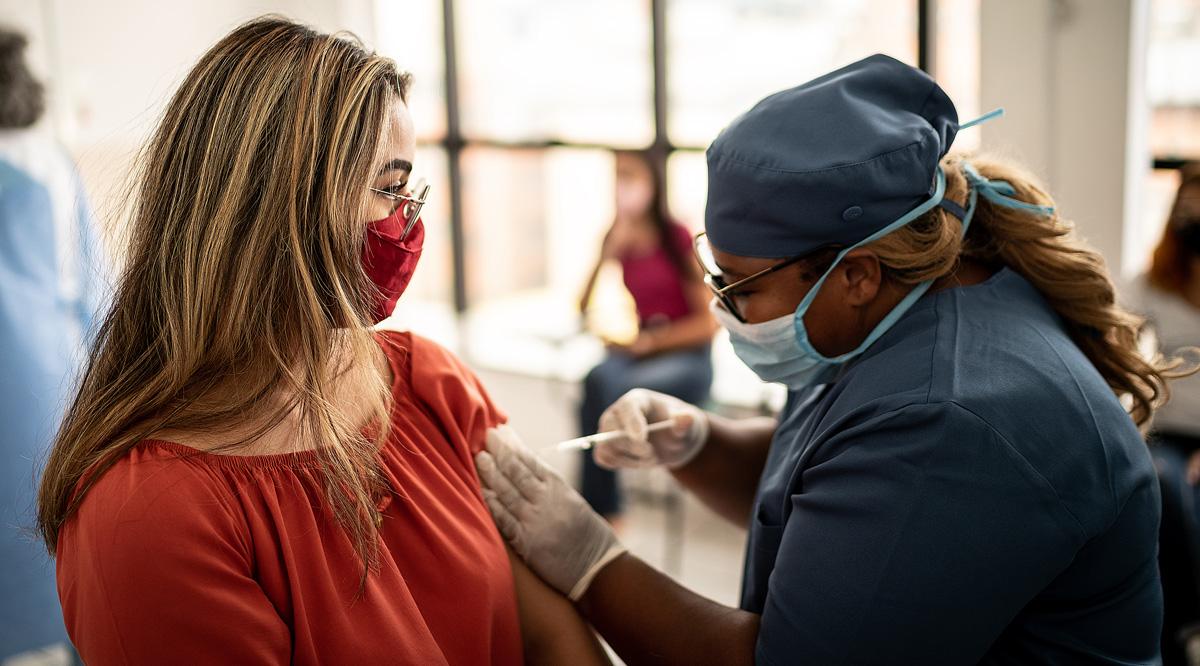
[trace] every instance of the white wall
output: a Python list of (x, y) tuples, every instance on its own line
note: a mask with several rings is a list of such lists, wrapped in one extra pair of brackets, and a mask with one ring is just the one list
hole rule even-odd
[(1147, 112), (1144, 90), (1144, 56), (1148, 0), (981, 0), (981, 108), (1005, 107), (1008, 115), (981, 127), (984, 145), (1019, 158), (1045, 180), (1064, 215), (1077, 223), (1080, 233), (1105, 254), (1112, 272), (1119, 273), (1133, 258), (1125, 256), (1126, 240), (1137, 221), (1143, 183), (1150, 164), (1145, 127)]

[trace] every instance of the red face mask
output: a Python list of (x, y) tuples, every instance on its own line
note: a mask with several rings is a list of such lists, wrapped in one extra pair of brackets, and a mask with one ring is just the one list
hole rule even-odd
[(404, 239), (400, 239), (405, 227), (402, 211), (407, 206), (401, 205), (388, 217), (368, 224), (363, 255), (365, 272), (378, 291), (372, 305), (372, 319), (376, 324), (390, 316), (398, 300), (410, 282), (423, 249), (424, 233), (423, 223), (419, 218)]

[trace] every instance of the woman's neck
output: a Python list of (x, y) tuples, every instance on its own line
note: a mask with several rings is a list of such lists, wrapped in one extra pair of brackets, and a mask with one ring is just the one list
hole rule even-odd
[(984, 282), (995, 274), (996, 270), (972, 259), (963, 258), (953, 272), (936, 280), (930, 288), (931, 293), (962, 286), (967, 286)]
[[(322, 446), (319, 442), (304, 441), (301, 410), (295, 399), (296, 394), (293, 388), (281, 386), (266, 400), (269, 404), (257, 409), (236, 422), (216, 430), (183, 427), (159, 429), (148, 438), (174, 442), (209, 452), (233, 455), (260, 455), (297, 452)], [(391, 386), (391, 370), (383, 350), (374, 344), (371, 364), (347, 365), (345, 353), (335, 353), (333, 363), (342, 369), (331, 378), (332, 387), (329, 392), (334, 408), (350, 421), (364, 427), (370, 418), (369, 407), (372, 403), (366, 394), (376, 386), (372, 372)], [(250, 392), (250, 387), (232, 380), (216, 390), (226, 395), (232, 392)], [(230, 443), (252, 438), (248, 443), (227, 449)], [(278, 423), (270, 424), (284, 412)], [(227, 402), (217, 397), (213, 402)]]

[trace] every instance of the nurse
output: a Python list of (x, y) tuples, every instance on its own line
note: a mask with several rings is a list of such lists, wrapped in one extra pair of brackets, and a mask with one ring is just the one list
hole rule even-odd
[[(764, 380), (783, 383), (791, 390), (780, 420), (730, 421), (664, 395), (642, 390), (626, 394), (602, 416), (601, 430), (624, 430), (628, 437), (599, 446), (594, 458), (606, 467), (665, 466), (714, 510), (749, 529), (740, 607), (728, 608), (693, 594), (624, 550), (607, 525), (507, 429), (496, 430), (476, 462), (500, 530), (537, 573), (569, 596), (623, 658), (634, 662), (811, 664), (1154, 663), (1158, 657), (1163, 605), (1155, 556), (1160, 499), (1150, 458), (1138, 428), (1164, 399), (1166, 379), (1180, 373), (1163, 359), (1143, 359), (1134, 349), (1139, 320), (1114, 305), (1113, 288), (1101, 256), (1077, 239), (1048, 196), (1023, 170), (996, 159), (945, 157), (961, 125), (948, 95), (920, 71), (879, 54), (763, 100), (725, 129), (708, 150), (709, 188), (706, 229), (695, 245), (714, 295), (713, 308), (741, 358)], [(648, 435), (647, 424), (669, 419), (675, 428)]]

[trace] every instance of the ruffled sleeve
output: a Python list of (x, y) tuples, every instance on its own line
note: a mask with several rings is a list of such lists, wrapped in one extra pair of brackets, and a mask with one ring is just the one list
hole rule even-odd
[(383, 347), (392, 361), (393, 372), (399, 374), (397, 391), (408, 391), (413, 400), (430, 411), (443, 427), (448, 440), (454, 445), (463, 449), (469, 464), (475, 454), (484, 448), (487, 430), (507, 421), (507, 417), (494, 403), (480, 380), (459, 358), (435, 342), (415, 334), (387, 331), (380, 334), (384, 341)]

